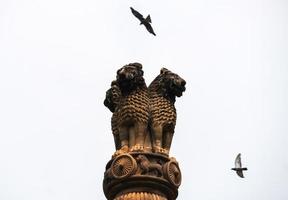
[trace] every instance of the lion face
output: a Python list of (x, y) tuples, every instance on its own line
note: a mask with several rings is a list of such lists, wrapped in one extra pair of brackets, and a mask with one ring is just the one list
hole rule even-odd
[(139, 76), (143, 76), (142, 65), (138, 63), (133, 63), (131, 64), (125, 65), (124, 67), (120, 68), (117, 72), (117, 80), (123, 80), (121, 81), (128, 80), (133, 80), (134, 78)]
[(106, 97), (104, 101), (104, 105), (112, 112), (115, 112), (116, 107), (118, 104), (120, 100), (121, 94), (121, 92), (116, 82), (117, 81), (112, 81), (111, 86), (111, 88), (110, 89), (106, 91)]
[(133, 89), (139, 85), (144, 84), (144, 82), (142, 66), (140, 63), (132, 63), (127, 65), (126, 65), (121, 68), (117, 71), (117, 81), (121, 89), (121, 91), (124, 90), (129, 90)]
[(162, 76), (162, 81), (161, 79), (160, 84), (162, 84), (168, 93), (169, 93), (178, 97), (182, 96), (182, 94), (185, 90), (186, 81), (178, 75), (172, 72), (165, 68), (162, 68), (160, 72)]

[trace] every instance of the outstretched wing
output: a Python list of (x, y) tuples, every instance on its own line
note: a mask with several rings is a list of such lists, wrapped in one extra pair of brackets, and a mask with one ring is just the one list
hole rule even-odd
[[(241, 160), (241, 153), (239, 153), (236, 158), (235, 161), (235, 168), (241, 168), (242, 167)], [(241, 173), (242, 173), (242, 172), (241, 171)]]
[(236, 172), (239, 177), (244, 178), (243, 171), (241, 170), (237, 170)]
[(150, 23), (149, 22), (145, 22), (147, 23), (144, 23), (144, 25), (148, 31), (149, 32), (155, 36), (157, 35), (155, 34), (153, 29)]
[(130, 8), (131, 10), (133, 15), (137, 18), (142, 22), (144, 19), (142, 14), (141, 14), (137, 11), (131, 7)]

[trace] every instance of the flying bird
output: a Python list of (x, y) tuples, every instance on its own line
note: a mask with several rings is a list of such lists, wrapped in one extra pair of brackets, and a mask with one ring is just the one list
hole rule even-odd
[(246, 168), (242, 168), (241, 157), (241, 153), (239, 153), (236, 158), (235, 161), (235, 168), (230, 169), (236, 171), (237, 175), (242, 178), (244, 178), (243, 171), (245, 170), (249, 170)]
[(134, 16), (140, 20), (140, 25), (142, 25), (143, 24), (146, 28), (148, 31), (149, 32), (155, 36), (157, 35), (155, 34), (153, 29), (150, 23), (152, 23), (150, 15), (148, 15), (145, 19), (142, 14), (141, 14), (137, 11), (131, 7), (130, 8)]

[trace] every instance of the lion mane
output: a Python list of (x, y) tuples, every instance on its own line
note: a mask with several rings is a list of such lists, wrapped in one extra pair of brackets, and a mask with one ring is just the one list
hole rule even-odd
[(148, 87), (150, 104), (150, 119), (151, 117), (150, 131), (152, 134), (152, 140), (153, 150), (158, 153), (170, 154), (169, 152), (173, 136), (176, 123), (176, 119), (177, 115), (176, 113), (176, 109), (174, 105), (176, 97), (180, 97), (185, 90), (185, 86), (186, 82), (178, 75), (172, 72), (165, 68), (162, 68), (159, 75), (156, 77)]
[(121, 96), (118, 107), (116, 111), (117, 115), (117, 121), (119, 136), (121, 147), (121, 152), (128, 152), (129, 150), (136, 151), (144, 151), (144, 144), (147, 134), (147, 130), (149, 114), (149, 106), (148, 91), (143, 75), (142, 65), (139, 63), (131, 63), (124, 66), (117, 71), (117, 77), (116, 81), (119, 88), (121, 92)]

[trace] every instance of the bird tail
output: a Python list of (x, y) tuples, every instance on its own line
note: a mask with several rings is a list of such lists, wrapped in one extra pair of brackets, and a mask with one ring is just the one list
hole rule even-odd
[(150, 23), (152, 23), (150, 15), (148, 15), (145, 20), (146, 21)]

